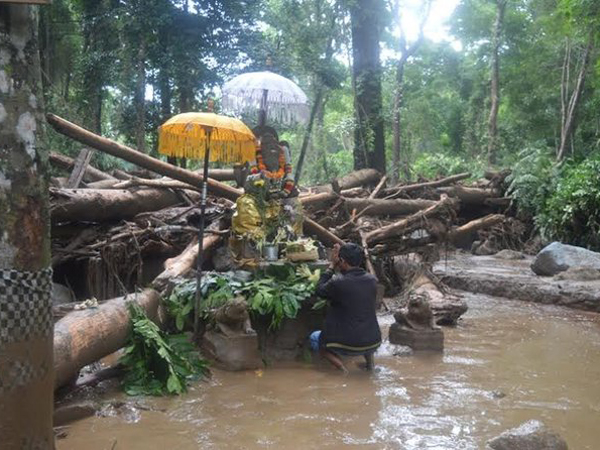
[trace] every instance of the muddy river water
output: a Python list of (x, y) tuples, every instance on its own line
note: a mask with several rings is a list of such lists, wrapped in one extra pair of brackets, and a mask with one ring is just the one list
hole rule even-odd
[[(351, 364), (351, 374), (345, 378), (322, 364), (295, 363), (242, 373), (215, 371), (211, 381), (196, 384), (187, 395), (176, 398), (154, 398), (134, 399), (112, 392), (105, 393), (105, 399), (129, 402), (117, 410), (71, 424), (66, 438), (58, 441), (58, 450), (217, 449), (305, 449), (354, 447), (372, 449), (482, 449), (488, 439), (529, 419), (539, 419), (559, 432), (566, 440), (571, 450), (600, 449), (600, 316), (556, 307), (466, 294), (470, 309), (456, 328), (445, 328), (446, 350), (443, 355), (410, 355), (388, 344), (383, 345), (376, 359), (377, 371), (369, 375)], [(393, 320), (388, 316), (381, 318), (383, 329)]]

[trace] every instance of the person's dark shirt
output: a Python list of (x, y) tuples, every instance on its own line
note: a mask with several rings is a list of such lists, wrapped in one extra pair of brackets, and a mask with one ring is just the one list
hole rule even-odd
[(376, 315), (376, 305), (377, 279), (360, 268), (353, 268), (343, 273), (335, 275), (331, 269), (321, 275), (316, 290), (317, 296), (327, 299), (329, 304), (325, 325), (320, 338), (320, 345), (331, 350), (340, 349), (358, 352), (363, 352), (377, 348), (381, 341), (381, 334)]

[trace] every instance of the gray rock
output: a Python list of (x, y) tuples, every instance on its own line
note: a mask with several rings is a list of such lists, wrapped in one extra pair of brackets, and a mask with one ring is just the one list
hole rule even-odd
[(51, 293), (52, 304), (56, 306), (67, 303), (74, 302), (75, 300), (73, 297), (71, 290), (67, 287), (63, 285), (56, 283), (52, 283), (52, 295)]
[(520, 252), (508, 249), (505, 249), (500, 251), (494, 255), (494, 258), (506, 260), (518, 260), (523, 259), (526, 257)]
[(537, 275), (547, 276), (551, 276), (567, 270), (571, 267), (586, 267), (600, 269), (600, 254), (583, 248), (564, 244), (557, 242), (553, 242), (539, 252), (532, 263), (531, 268)]
[(487, 442), (488, 449), (495, 450), (568, 450), (568, 446), (562, 437), (539, 421), (535, 420), (531, 420), (515, 428), (506, 431), (497, 437)]
[(571, 267), (567, 270), (559, 273), (553, 277), (554, 280), (583, 281), (591, 281), (600, 280), (600, 269), (598, 269), (587, 267)]

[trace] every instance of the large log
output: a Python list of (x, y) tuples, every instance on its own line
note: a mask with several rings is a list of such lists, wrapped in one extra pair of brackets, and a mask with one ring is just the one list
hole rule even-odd
[[(168, 279), (183, 276), (193, 267), (198, 251), (197, 241), (193, 240), (179, 257), (172, 258), (165, 263), (165, 269), (151, 285), (156, 289), (147, 289), (137, 294), (132, 294), (103, 302), (98, 308), (72, 312), (57, 322), (54, 329), (54, 365), (56, 373), (55, 388), (61, 387), (73, 380), (81, 368), (98, 360), (116, 351), (125, 345), (130, 328), (130, 324), (127, 301), (135, 300), (143, 308), (150, 319), (162, 326), (164, 319), (159, 311), (160, 290), (165, 289)], [(219, 235), (207, 235), (203, 241), (203, 250), (207, 251), (221, 240)]]
[[(57, 131), (79, 142), (104, 152), (120, 158), (159, 174), (197, 186), (201, 185), (203, 177), (199, 174), (182, 168), (177, 167), (159, 160), (129, 147), (95, 134), (64, 119), (52, 114), (47, 114), (47, 122)], [(208, 178), (207, 181), (208, 189), (218, 196), (224, 197), (230, 200), (234, 200), (241, 195), (241, 191), (218, 181)]]
[[(128, 161), (162, 175), (196, 186), (201, 186), (202, 176), (193, 172), (174, 166), (151, 157), (131, 148), (95, 134), (53, 114), (47, 114), (47, 121), (57, 131), (71, 138), (96, 149)], [(306, 233), (314, 235), (324, 243), (329, 245), (342, 240), (309, 218), (305, 218), (304, 223)], [(209, 189), (216, 195), (234, 201), (241, 195), (242, 191), (215, 180), (208, 178), (207, 183)]]
[[(183, 201), (176, 192), (166, 189), (139, 189), (135, 191), (112, 189), (51, 189), (51, 223), (57, 223), (71, 221), (97, 222), (129, 219), (142, 212), (159, 210), (166, 207), (175, 205)], [(198, 196), (192, 191), (185, 191), (189, 194)]]
[(379, 181), (382, 175), (375, 169), (362, 169), (350, 173), (340, 178), (335, 180), (330, 184), (313, 187), (310, 189), (316, 193), (332, 191), (338, 192), (356, 187), (375, 184)]
[(466, 205), (481, 206), (486, 204), (486, 200), (499, 196), (497, 191), (488, 189), (464, 187), (460, 185), (448, 187), (441, 187), (437, 189), (437, 192), (444, 193), (450, 196), (460, 199), (462, 205)]
[(389, 200), (381, 199), (355, 198), (345, 198), (345, 204), (349, 211), (354, 210), (360, 212), (368, 208), (364, 215), (375, 216), (395, 216), (412, 214), (436, 204), (436, 201), (430, 200), (414, 199), (416, 200), (398, 199)]
[(385, 192), (387, 196), (386, 199), (394, 198), (405, 193), (411, 192), (422, 189), (427, 188), (434, 188), (448, 185), (467, 178), (472, 174), (469, 173), (462, 173), (458, 174), (437, 180), (426, 182), (411, 184), (393, 188), (387, 189)]
[(127, 304), (131, 301), (136, 301), (144, 310), (150, 319), (156, 322), (160, 322), (158, 309), (160, 297), (158, 292), (152, 289), (146, 289), (140, 293), (132, 294), (107, 301), (95, 308), (72, 312), (57, 322), (54, 328), (54, 352), (55, 388), (62, 387), (74, 379), (81, 368), (98, 360), (116, 351), (125, 345), (130, 329), (130, 320)]
[[(169, 282), (174, 279), (182, 276), (188, 273), (195, 265), (199, 250), (197, 238), (194, 238), (180, 255), (174, 257), (166, 260), (164, 264), (164, 271), (156, 277), (152, 284), (155, 289), (162, 291), (169, 287)], [(207, 252), (213, 248), (222, 241), (222, 236), (215, 234), (211, 234), (203, 237), (203, 252)]]
[[(66, 170), (72, 170), (75, 163), (75, 160), (65, 155), (54, 152), (50, 152), (49, 159), (52, 165), (59, 168)], [(110, 180), (116, 178), (91, 166), (88, 164), (84, 173), (83, 180), (87, 182), (91, 182), (103, 180)]]
[(433, 202), (433, 204), (427, 208), (417, 212), (406, 218), (377, 229), (370, 232), (365, 235), (366, 242), (371, 246), (389, 239), (395, 238), (414, 230), (417, 227), (422, 225), (426, 219), (440, 214), (446, 212), (450, 209), (455, 209), (458, 203), (444, 195), (438, 202)]
[(370, 247), (380, 242), (400, 236), (409, 232), (422, 225), (426, 219), (440, 214), (457, 207), (457, 202), (443, 195), (440, 201), (434, 202), (427, 208), (417, 212), (408, 217), (378, 229), (371, 231), (365, 235), (365, 240)]

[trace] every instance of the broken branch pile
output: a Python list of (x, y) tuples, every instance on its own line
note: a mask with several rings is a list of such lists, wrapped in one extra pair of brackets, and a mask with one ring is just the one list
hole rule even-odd
[[(51, 205), (53, 265), (56, 281), (68, 285), (78, 299), (95, 297), (100, 301), (129, 294), (149, 285), (159, 293), (168, 290), (172, 279), (191, 271), (197, 256), (197, 228), (200, 211), (198, 190), (203, 179), (199, 173), (174, 166), (92, 133), (56, 116), (48, 115), (48, 121), (55, 129), (87, 146), (123, 159), (151, 173), (114, 173), (110, 175), (93, 168), (86, 159), (82, 165), (54, 153), (51, 160), (58, 168), (78, 170), (83, 187), (74, 189), (52, 188), (50, 193)], [(305, 234), (312, 235), (327, 246), (346, 241), (358, 242), (364, 246), (369, 271), (376, 273), (389, 294), (410, 290), (427, 293), (439, 323), (453, 324), (466, 309), (465, 303), (432, 277), (428, 267), (439, 255), (439, 248), (451, 245), (469, 248), (475, 240), (477, 249), (496, 245), (516, 245), (521, 242), (520, 235), (513, 238), (504, 235), (524, 233), (518, 221), (508, 216), (511, 210), (503, 189), (504, 173), (489, 175), (488, 179), (466, 184), (470, 174), (464, 173), (436, 180), (421, 180), (417, 183), (386, 186), (387, 178), (372, 169), (364, 169), (322, 186), (303, 191), (299, 198), (305, 210)], [(207, 211), (208, 232), (203, 242), (204, 250), (215, 249), (225, 241), (233, 210), (233, 203), (243, 191), (210, 177), (207, 181), (210, 196)], [(87, 361), (103, 352), (95, 347), (77, 360)], [(408, 256), (414, 263), (399, 271), (399, 259)], [(123, 344), (120, 333), (111, 350)], [(64, 373), (73, 374), (73, 366)], [(119, 315), (124, 305), (119, 304)]]

